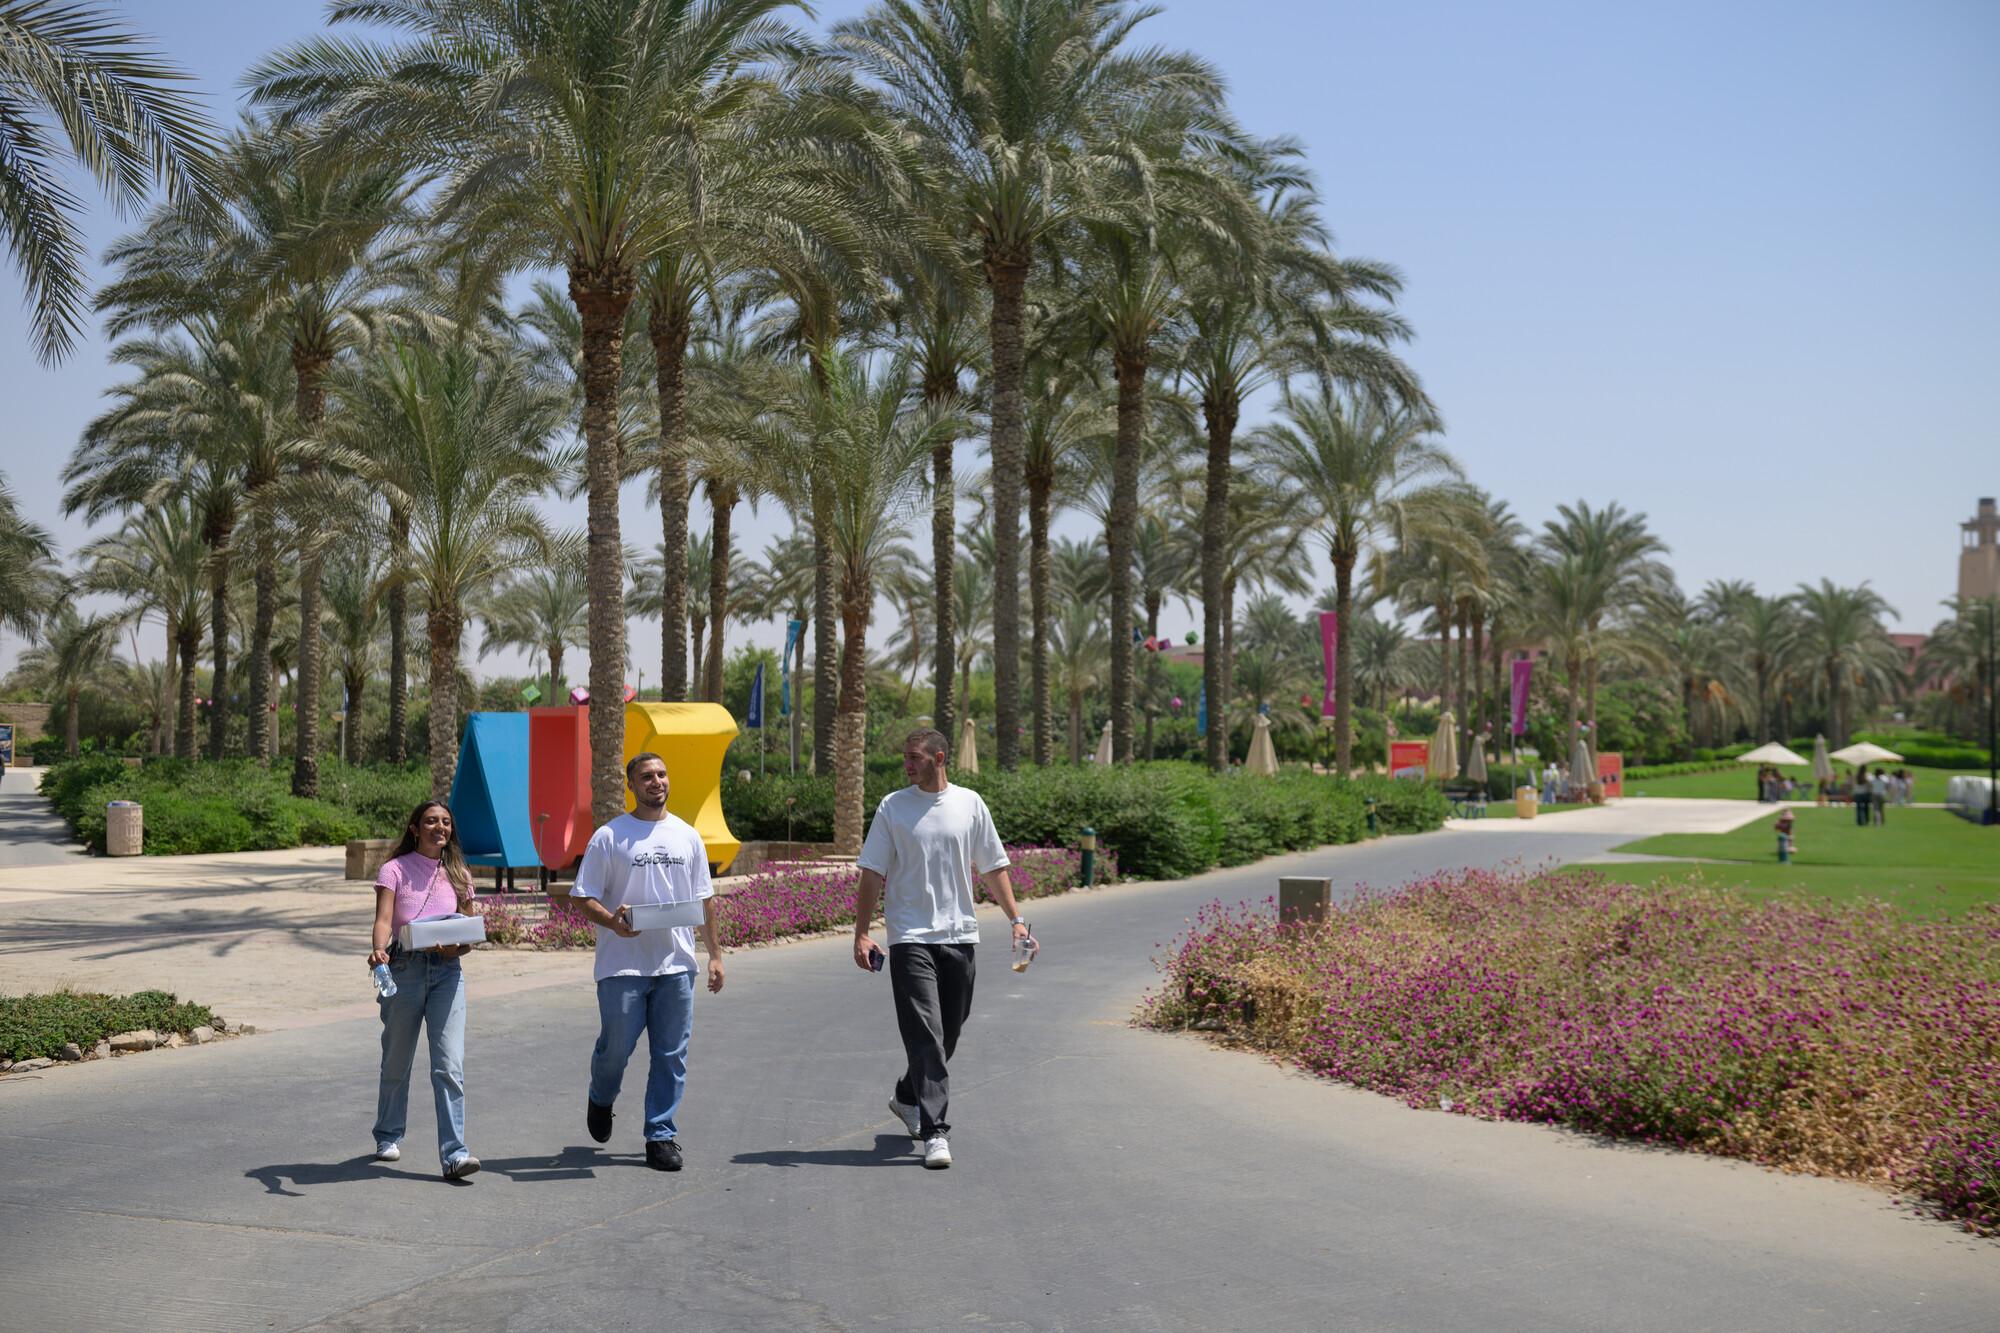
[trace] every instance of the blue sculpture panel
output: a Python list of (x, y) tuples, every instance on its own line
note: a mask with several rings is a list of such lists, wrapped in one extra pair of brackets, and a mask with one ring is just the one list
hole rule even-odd
[(467, 863), (484, 866), (522, 867), (538, 865), (529, 816), (529, 719), (525, 713), (482, 712), (469, 714), (449, 803)]

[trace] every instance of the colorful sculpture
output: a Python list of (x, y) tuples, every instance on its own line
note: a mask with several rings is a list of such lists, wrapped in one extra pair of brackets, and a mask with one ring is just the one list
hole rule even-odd
[(480, 712), (469, 715), (460, 748), (458, 765), (449, 800), (460, 843), (468, 864), (506, 870), (539, 864), (530, 818), (529, 779), (530, 729), (527, 714)]
[[(741, 844), (727, 827), (720, 796), (723, 757), (739, 730), (734, 717), (720, 704), (636, 702), (625, 705), (625, 759), (650, 750), (666, 762), (670, 785), (668, 811), (692, 824), (704, 841), (711, 864), (726, 868), (735, 858)], [(634, 804), (627, 791), (626, 809)], [(585, 804), (587, 813), (588, 797), (586, 781)]]

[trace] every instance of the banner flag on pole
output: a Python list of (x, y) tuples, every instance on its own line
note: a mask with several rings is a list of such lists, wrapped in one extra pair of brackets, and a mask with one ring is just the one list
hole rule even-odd
[(746, 722), (748, 727), (761, 730), (764, 725), (765, 699), (765, 664), (759, 661), (751, 687)]
[(1527, 658), (1513, 661), (1511, 683), (1512, 735), (1517, 738), (1523, 735), (1526, 729), (1526, 713), (1533, 662)]
[(781, 717), (789, 717), (791, 713), (791, 664), (793, 652), (804, 623), (800, 620), (788, 618), (785, 646), (780, 658), (781, 674)]
[(1205, 736), (1208, 729), (1208, 712), (1205, 682), (1199, 695), (1197, 720), (1198, 724), (1198, 734)]
[(1324, 664), (1324, 689), (1320, 713), (1320, 717), (1332, 717), (1336, 715), (1336, 662), (1338, 638), (1338, 614), (1333, 611), (1320, 611), (1319, 616)]

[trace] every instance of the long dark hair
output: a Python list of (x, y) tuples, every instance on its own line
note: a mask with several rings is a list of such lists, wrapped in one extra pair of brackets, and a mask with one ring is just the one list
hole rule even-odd
[(440, 859), (462, 910), (466, 907), (473, 895), (471, 872), (464, 859), (458, 836), (455, 817), (446, 803), (431, 798), (419, 803), (411, 813), (401, 837), (391, 854), (391, 859), (417, 851), (419, 845), (418, 826), (426, 812), (433, 808), (441, 809), (452, 818), (451, 834), (441, 851)]

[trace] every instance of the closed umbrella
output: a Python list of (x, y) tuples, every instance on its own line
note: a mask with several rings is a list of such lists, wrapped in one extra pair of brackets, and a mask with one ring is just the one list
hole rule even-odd
[(1488, 775), (1485, 751), (1486, 736), (1482, 733), (1474, 737), (1471, 754), (1466, 767), (1466, 775), (1468, 779), (1481, 783), (1486, 782)]
[(956, 757), (956, 767), (961, 773), (977, 775), (979, 767), (976, 738), (976, 730), (972, 719), (969, 715), (963, 719)]
[(1595, 767), (1586, 741), (1580, 735), (1572, 752), (1570, 763), (1570, 788), (1572, 792), (1584, 792), (1595, 778)]
[(1268, 717), (1260, 713), (1254, 719), (1252, 737), (1245, 765), (1247, 772), (1275, 776), (1278, 770), (1274, 746), (1271, 736), (1271, 725)]
[(1104, 725), (1094, 757), (1096, 763), (1107, 765), (1111, 764), (1113, 760), (1112, 724), (1108, 719)]
[(1455, 725), (1455, 720), (1451, 711), (1446, 710), (1441, 715), (1430, 745), (1427, 762), (1428, 776), (1447, 779), (1457, 776), (1458, 764)]
[(1830, 781), (1835, 774), (1828, 752), (1825, 738), (1822, 734), (1815, 737), (1812, 761), (1812, 772), (1815, 780), (1821, 782)]

